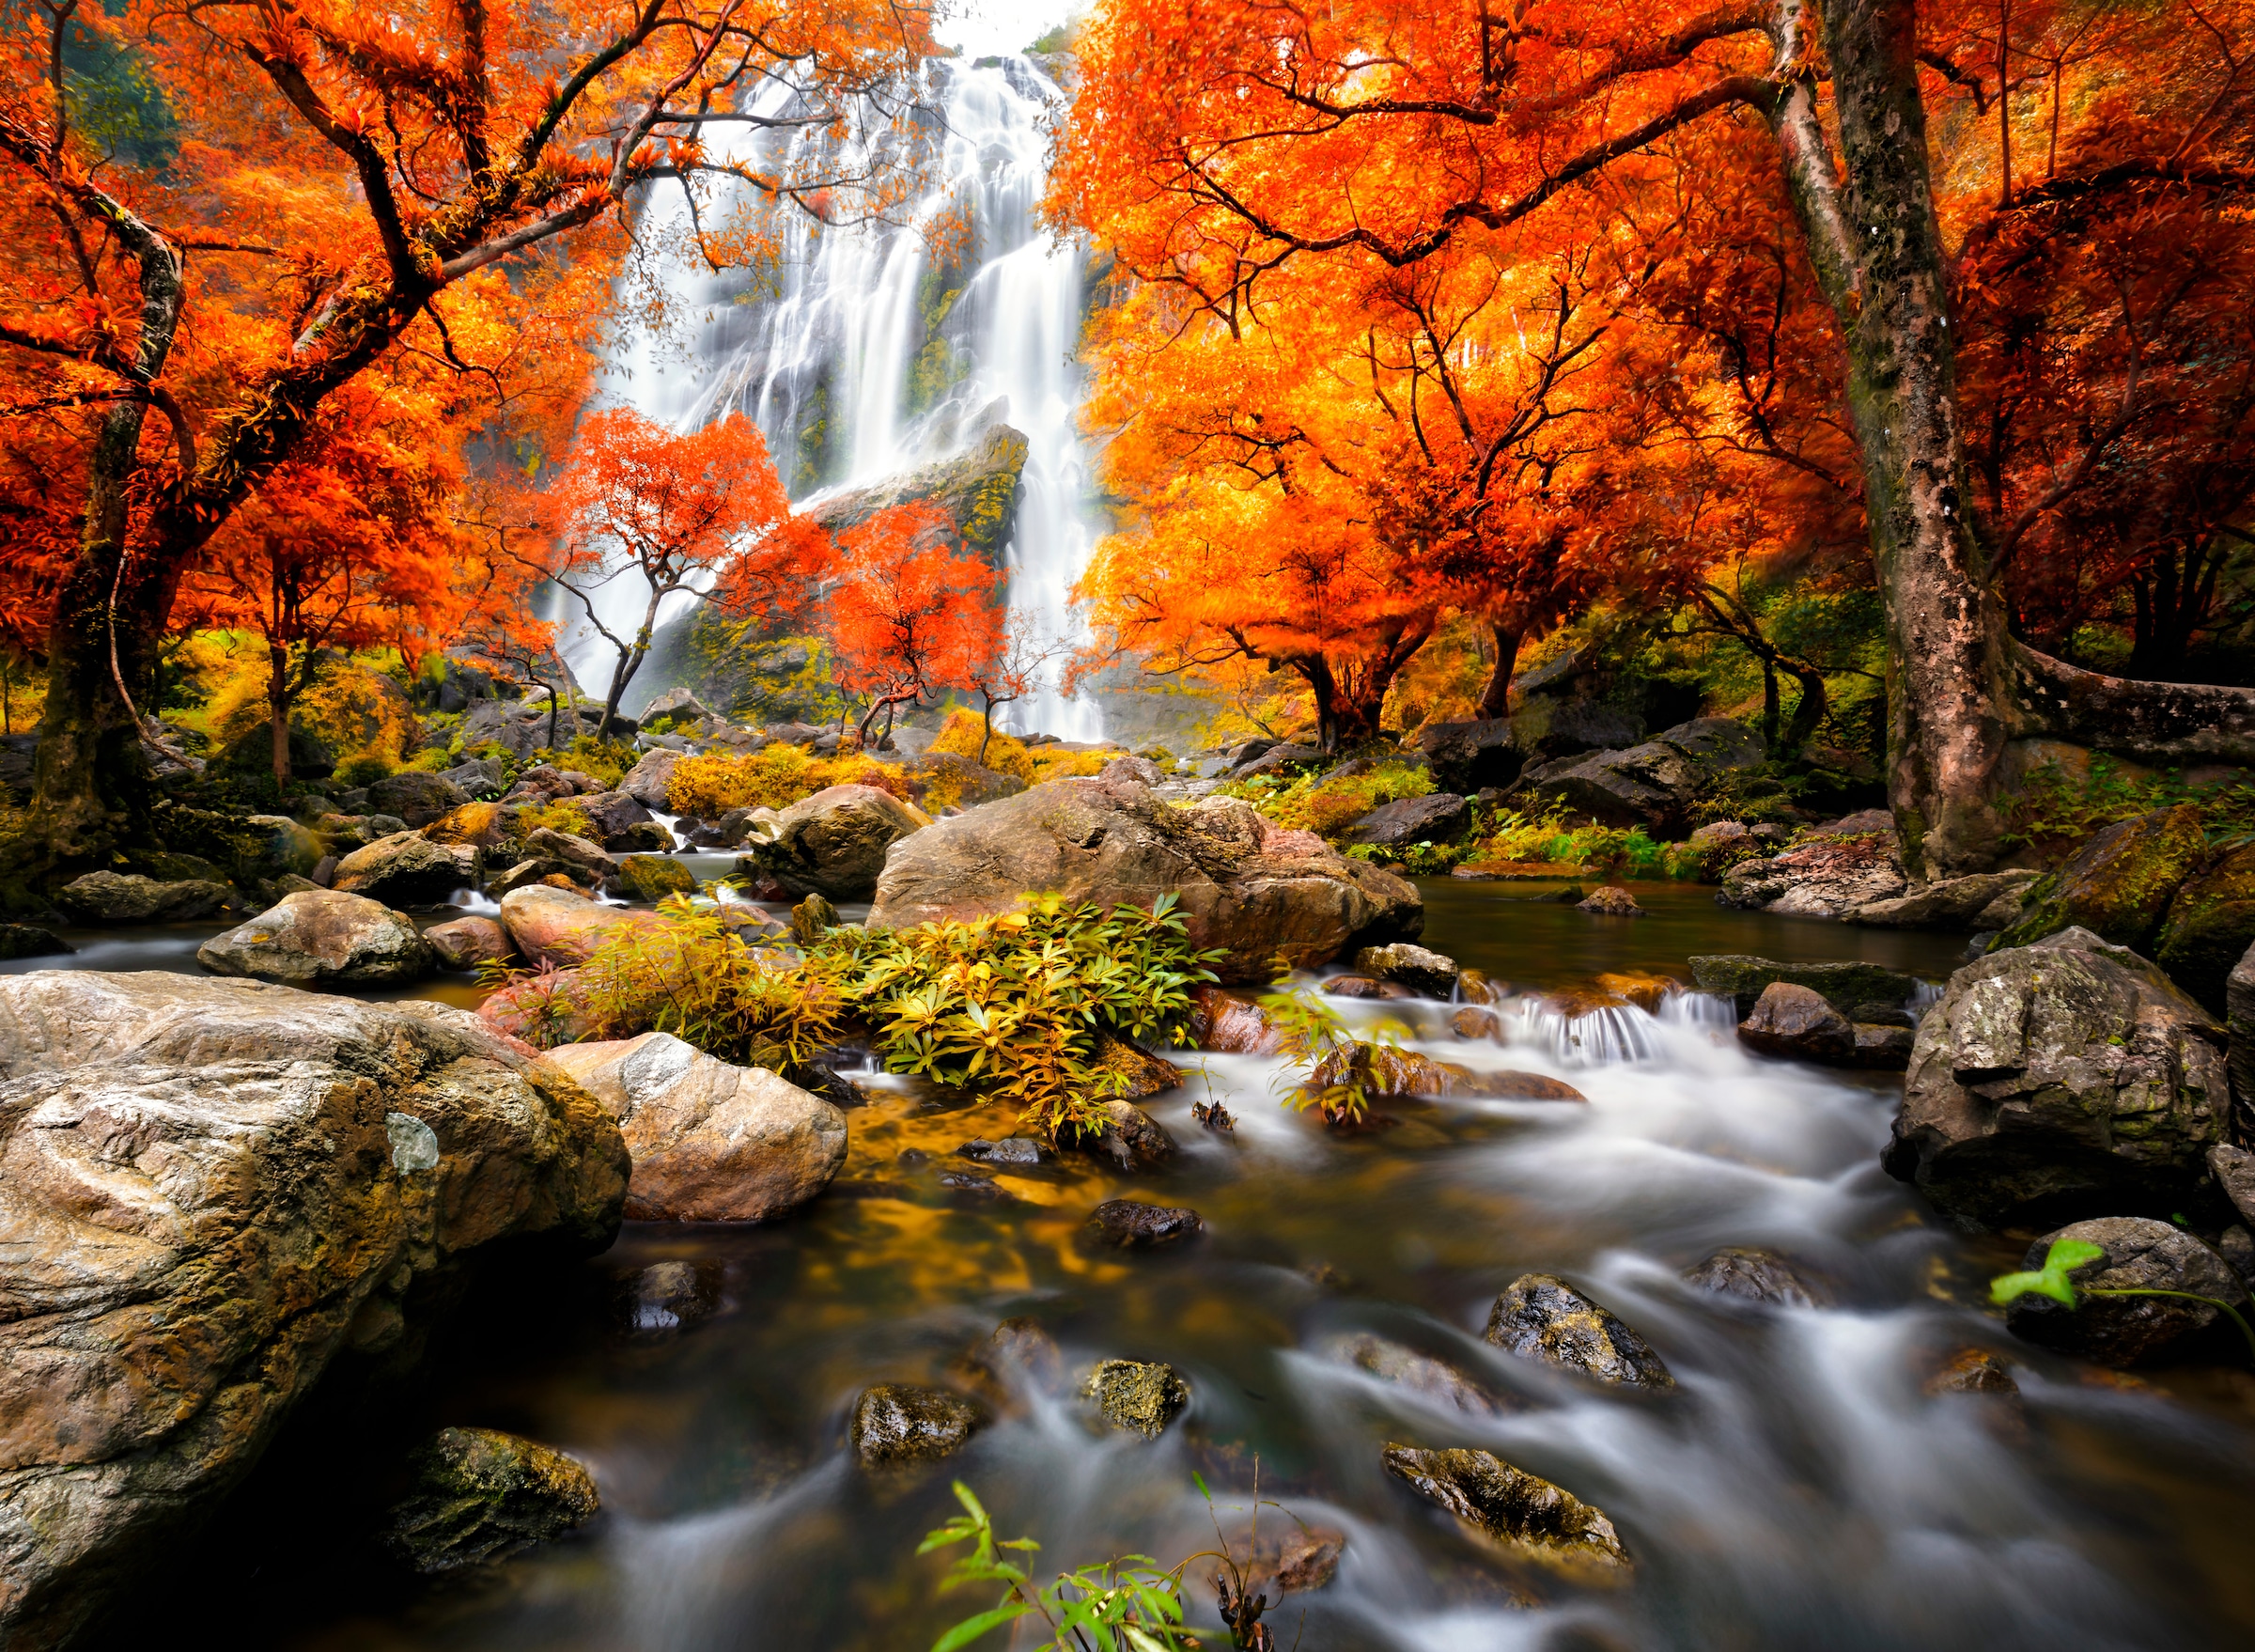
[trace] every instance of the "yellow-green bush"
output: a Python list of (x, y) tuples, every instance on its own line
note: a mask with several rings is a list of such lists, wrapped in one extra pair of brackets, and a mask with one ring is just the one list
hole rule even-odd
[(334, 776), (338, 784), (350, 787), (366, 787), (397, 771), (397, 765), (389, 757), (380, 753), (363, 752), (350, 756), (338, 763)]
[(1323, 782), (1313, 773), (1281, 785), (1264, 776), (1222, 787), (1226, 793), (1250, 800), (1264, 815), (1289, 828), (1312, 831), (1328, 838), (1334, 837), (1352, 822), (1385, 803), (1429, 794), (1434, 788), (1429, 770), (1416, 765), (1387, 761), (1362, 772)]
[(1034, 784), (1038, 784), (1061, 778), (1096, 775), (1117, 755), (1104, 752), (1069, 752), (1046, 746), (1029, 749)]
[[(934, 753), (956, 755), (976, 762), (980, 760), (981, 742), (985, 736), (984, 719), (977, 713), (959, 709), (951, 712), (928, 750)], [(1027, 747), (1017, 738), (997, 730), (987, 743), (984, 766), (1031, 785), (1035, 781), (1034, 764)]]
[(826, 759), (791, 744), (773, 743), (755, 753), (715, 753), (683, 757), (675, 767), (668, 787), (668, 809), (675, 814), (710, 819), (739, 806), (783, 808), (834, 785), (870, 785), (905, 800), (913, 794), (904, 771), (860, 754)]
[(524, 806), (518, 817), (517, 832), (521, 836), (542, 827), (571, 835), (591, 838), (595, 836), (590, 820), (584, 811), (572, 800), (561, 799), (537, 806)]

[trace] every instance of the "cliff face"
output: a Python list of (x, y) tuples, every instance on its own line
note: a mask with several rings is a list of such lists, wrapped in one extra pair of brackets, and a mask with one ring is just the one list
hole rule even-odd
[(807, 514), (835, 534), (862, 523), (879, 511), (902, 504), (928, 501), (947, 511), (960, 544), (998, 565), (1014, 529), (1020, 475), (1029, 450), (1028, 437), (1004, 424), (991, 427), (967, 452), (833, 497), (816, 505)]

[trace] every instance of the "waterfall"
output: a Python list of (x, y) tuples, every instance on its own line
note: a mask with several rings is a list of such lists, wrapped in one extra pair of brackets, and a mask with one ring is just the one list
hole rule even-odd
[[(637, 329), (611, 355), (611, 397), (682, 430), (739, 411), (760, 425), (787, 487), (801, 507), (968, 450), (993, 425), (1006, 423), (1029, 439), (1014, 530), (1003, 553), (1012, 613), (1030, 616), (1039, 635), (1077, 645), (1085, 635), (1067, 597), (1094, 542), (1089, 460), (1075, 422), (1083, 384), (1075, 356), (1084, 297), (1085, 246), (1053, 239), (1039, 218), (1047, 182), (1048, 122), (1068, 99), (1041, 58), (1012, 55), (933, 63), (924, 124), (937, 149), (925, 194), (889, 225), (821, 229), (795, 212), (778, 221), (782, 255), (765, 281), (679, 267), (666, 281), (677, 325), (663, 335)], [(997, 714), (1002, 725), (1083, 740), (1102, 737), (1102, 715), (1091, 700), (1061, 695), (1054, 669), (1038, 694)], [(583, 623), (568, 628), (563, 646), (583, 685), (598, 689), (608, 678), (608, 651)], [(652, 197), (644, 217), (653, 242), (678, 230), (687, 210), (671, 192)], [(622, 619), (642, 597), (617, 579), (596, 600)], [(968, 245), (952, 257), (944, 229), (957, 214), (969, 224)], [(714, 140), (774, 161), (756, 136)], [(676, 597), (665, 618), (686, 613), (694, 599)], [(708, 222), (731, 208), (725, 198), (706, 208)]]

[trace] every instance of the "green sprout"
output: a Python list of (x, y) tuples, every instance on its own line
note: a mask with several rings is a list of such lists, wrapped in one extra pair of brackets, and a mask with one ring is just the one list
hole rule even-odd
[(2009, 1273), (1996, 1278), (1991, 1283), (1991, 1300), (2004, 1306), (2030, 1293), (2044, 1296), (2072, 1310), (2080, 1307), (2080, 1297), (2172, 1297), (2207, 1303), (2231, 1317), (2248, 1345), (2251, 1357), (2255, 1357), (2255, 1330), (2232, 1303), (2204, 1294), (2154, 1287), (2081, 1287), (2080, 1294), (2071, 1276), (2076, 1269), (2106, 1257), (2104, 1248), (2088, 1240), (2061, 1238), (2051, 1242), (2040, 1270)]

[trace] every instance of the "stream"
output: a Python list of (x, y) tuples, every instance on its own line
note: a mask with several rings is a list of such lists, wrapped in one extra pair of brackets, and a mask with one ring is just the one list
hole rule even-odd
[[(1982, 1304), (1987, 1276), (2017, 1263), (2019, 1246), (1954, 1237), (1876, 1165), (1901, 1081), (1751, 1059), (1714, 1003), (1683, 996), (1615, 1039), (1575, 1039), (1540, 1010), (1504, 1016), (1505, 1045), (1454, 1039), (1442, 1005), (1353, 1004), (1352, 1016), (1406, 1018), (1412, 1046), (1445, 1059), (1563, 1077), (1590, 1105), (1483, 1100), (1389, 1105), (1394, 1128), (1342, 1138), (1278, 1104), (1280, 1062), (1185, 1052), (1185, 1085), (1146, 1104), (1186, 1149), (1168, 1174), (1127, 1178), (1082, 1158), (995, 1172), (1003, 1201), (941, 1184), (962, 1141), (1011, 1133), (1011, 1114), (872, 1075), (838, 1181), (796, 1218), (755, 1229), (630, 1225), (610, 1252), (553, 1279), (513, 1279), (480, 1295), (408, 1400), (408, 1425), (490, 1425), (563, 1447), (594, 1469), (605, 1511), (584, 1533), (474, 1578), (410, 1585), (362, 1564), (334, 1533), (356, 1471), (334, 1444), (288, 1443), (192, 1549), (195, 1587), (239, 1646), (316, 1652), (475, 1648), (480, 1652), (919, 1652), (992, 1593), (935, 1594), (947, 1556), (915, 1557), (921, 1535), (956, 1513), (950, 1480), (970, 1484), (1005, 1535), (1036, 1536), (1048, 1570), (1131, 1551), (1174, 1561), (1247, 1535), (1255, 1465), (1267, 1542), (1293, 1518), (1346, 1537), (1335, 1581), (1269, 1612), (1278, 1645), (1323, 1652), (1492, 1648), (2201, 1648), (2255, 1644), (2255, 1380), (2198, 1367), (2114, 1380), (2012, 1341)], [(1962, 940), (1723, 911), (1699, 887), (1639, 885), (1647, 919), (1595, 919), (1512, 885), (1426, 881), (1427, 944), (1527, 990), (1562, 987), (1606, 969), (1684, 970), (1694, 952), (1868, 959), (1939, 979), (1962, 958)], [(1033, 1317), (1061, 1343), (1068, 1373), (1108, 1357), (1165, 1360), (1188, 1379), (1190, 1406), (1158, 1441), (1097, 1432), (1083, 1401), (1029, 1388), (949, 1462), (873, 1476), (844, 1449), (848, 1407), (872, 1381), (936, 1382), (1002, 1319)], [(1568, 1583), (1485, 1549), (1381, 1469), (1381, 1446), (1481, 1445), (1604, 1510), (1636, 1562), (1632, 1581), (1608, 1590)], [(1681, 1384), (1657, 1399), (1595, 1390), (1487, 1348), (1479, 1337), (1495, 1294), (1526, 1270), (1562, 1273), (1649, 1337)], [(1680, 1270), (1730, 1244), (1779, 1249), (1828, 1281), (1838, 1306), (1769, 1311), (1687, 1287)], [(1471, 1415), (1366, 1375), (1337, 1349), (1369, 1333), (1448, 1361), (1507, 1402), (1501, 1415)], [(1080, 1229), (1094, 1204), (1122, 1194), (1195, 1208), (1208, 1233), (1174, 1253), (1091, 1253)], [(622, 1283), (655, 1262), (698, 1263), (718, 1306), (685, 1328), (630, 1305)], [(70, 967), (190, 969), (202, 927), (91, 936)], [(1938, 1361), (1967, 1346), (2008, 1356), (2025, 1401), (1923, 1391)], [(1192, 1120), (1209, 1091), (1236, 1115), (1234, 1140)], [(1214, 1629), (1208, 1562), (1191, 1566), (1193, 1620)], [(417, 991), (472, 1004), (466, 976)]]

